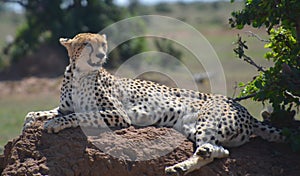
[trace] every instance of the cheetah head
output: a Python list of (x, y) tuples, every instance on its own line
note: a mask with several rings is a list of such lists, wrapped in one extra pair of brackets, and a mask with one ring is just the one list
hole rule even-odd
[(82, 33), (75, 36), (75, 37), (71, 39), (65, 38), (60, 38), (60, 43), (67, 49), (70, 60), (70, 64), (78, 71), (82, 72), (86, 72), (98, 70), (101, 68), (107, 57), (107, 43), (106, 36), (104, 35), (88, 33)]

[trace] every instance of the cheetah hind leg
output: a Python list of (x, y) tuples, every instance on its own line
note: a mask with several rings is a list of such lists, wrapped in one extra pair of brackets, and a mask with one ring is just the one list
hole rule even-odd
[(204, 143), (196, 149), (196, 150), (192, 157), (184, 161), (169, 167), (166, 167), (165, 172), (168, 174), (183, 174), (185, 175), (206, 165), (214, 160), (214, 158), (224, 158), (229, 156), (229, 151), (221, 146), (213, 145), (209, 143)]

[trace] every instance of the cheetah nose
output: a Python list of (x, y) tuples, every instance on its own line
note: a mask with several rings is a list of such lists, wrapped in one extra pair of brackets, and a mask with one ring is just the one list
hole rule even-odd
[(95, 55), (97, 56), (96, 57), (100, 58), (101, 59), (106, 55), (103, 53), (99, 53)]

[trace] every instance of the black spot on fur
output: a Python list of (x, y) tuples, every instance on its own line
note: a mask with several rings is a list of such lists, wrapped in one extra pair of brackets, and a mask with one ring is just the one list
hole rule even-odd
[(111, 125), (110, 124), (108, 120), (108, 119), (105, 118), (104, 121), (107, 126)]
[(168, 117), (169, 116), (165, 115), (163, 121), (164, 122), (166, 122)]

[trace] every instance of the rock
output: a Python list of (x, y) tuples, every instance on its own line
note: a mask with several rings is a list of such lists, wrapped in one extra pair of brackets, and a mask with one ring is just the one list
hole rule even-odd
[[(134, 176), (138, 175), (145, 176), (164, 175), (164, 168), (184, 160), (193, 154), (193, 143), (189, 141), (180, 134), (174, 130), (169, 128), (143, 127), (144, 128), (131, 127), (126, 129), (110, 130), (85, 129), (77, 128), (64, 130), (57, 134), (48, 134), (41, 130), (42, 122), (37, 122), (33, 127), (28, 129), (21, 135), (17, 138), (7, 143), (4, 150), (4, 154), (0, 156), (0, 172), (4, 175), (71, 175)], [(191, 172), (188, 176), (238, 175), (300, 175), (300, 168), (294, 166), (300, 166), (299, 156), (292, 152), (288, 146), (281, 144), (269, 143), (255, 137), (252, 141), (240, 147), (230, 149), (231, 154), (229, 158), (219, 159), (197, 171)]]

